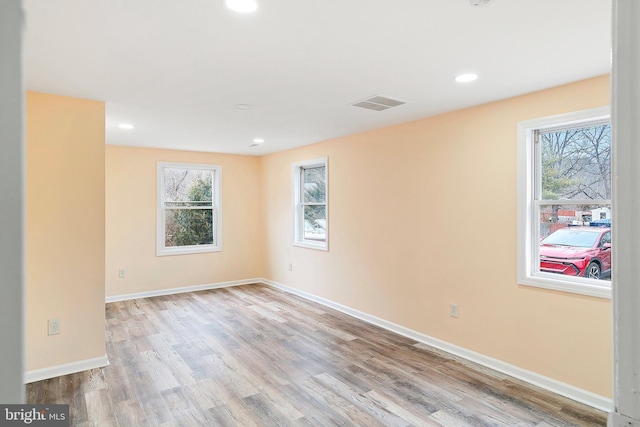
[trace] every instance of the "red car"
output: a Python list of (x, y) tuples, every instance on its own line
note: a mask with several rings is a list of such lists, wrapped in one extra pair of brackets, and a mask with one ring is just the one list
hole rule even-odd
[(540, 243), (540, 271), (575, 276), (580, 276), (597, 279), (611, 274), (611, 229), (596, 227), (570, 227), (560, 229), (543, 239)]

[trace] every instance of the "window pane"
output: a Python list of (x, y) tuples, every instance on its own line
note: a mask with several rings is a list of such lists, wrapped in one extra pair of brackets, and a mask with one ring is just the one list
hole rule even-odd
[(192, 201), (186, 200), (188, 201), (176, 201), (178, 202), (169, 201), (164, 203), (164, 207), (169, 208), (193, 207), (212, 207), (212, 201)]
[(211, 209), (165, 209), (165, 247), (200, 245), (213, 244), (213, 213)]
[(611, 199), (611, 128), (608, 124), (546, 132), (540, 132), (541, 171), (542, 189), (541, 199), (546, 200), (569, 199)]
[(326, 207), (324, 206), (312, 205), (314, 206), (304, 206), (304, 239), (318, 241), (326, 241)]
[(310, 202), (325, 203), (326, 191), (325, 166), (319, 167), (303, 168), (302, 170), (304, 202), (306, 203)]
[(164, 177), (164, 198), (165, 202), (181, 202), (171, 204), (171, 206), (196, 206), (201, 205), (207, 201), (210, 206), (212, 199), (212, 172), (205, 170), (170, 168), (163, 169)]
[(540, 209), (540, 244), (539, 248), (540, 262), (540, 271), (555, 273), (572, 276), (578, 276), (610, 280), (612, 264), (611, 253), (611, 205), (578, 205), (560, 204), (558, 205), (543, 205)]

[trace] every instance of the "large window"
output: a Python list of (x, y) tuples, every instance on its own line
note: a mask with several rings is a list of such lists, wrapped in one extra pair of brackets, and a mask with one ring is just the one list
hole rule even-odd
[(327, 158), (313, 160), (297, 163), (293, 165), (294, 198), (294, 245), (325, 250), (328, 250), (328, 199)]
[(518, 275), (519, 283), (553, 289), (610, 298), (612, 261), (611, 220), (611, 131), (608, 108), (600, 108), (519, 123), (518, 158), (518, 236), (519, 244)]
[(157, 256), (218, 251), (221, 251), (220, 219), (221, 221), (220, 209), (221, 167), (212, 165), (159, 162), (157, 167), (158, 171), (157, 246)]

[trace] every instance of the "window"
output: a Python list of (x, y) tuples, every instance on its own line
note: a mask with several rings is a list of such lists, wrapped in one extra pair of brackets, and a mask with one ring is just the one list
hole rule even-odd
[(328, 203), (327, 158), (295, 163), (293, 169), (294, 195), (294, 245), (317, 249), (328, 250)]
[(518, 124), (518, 283), (528, 285), (601, 297), (610, 297), (612, 261), (611, 222), (611, 130), (608, 107), (522, 122)]
[(221, 223), (220, 206), (221, 170), (220, 166), (196, 164), (174, 163), (159, 162), (157, 168), (158, 201), (157, 216), (157, 256), (185, 254), (217, 251), (221, 251)]

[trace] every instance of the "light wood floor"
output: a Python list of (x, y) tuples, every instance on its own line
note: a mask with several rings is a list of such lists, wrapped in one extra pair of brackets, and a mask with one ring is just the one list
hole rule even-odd
[(108, 367), (33, 383), (27, 386), (28, 403), (70, 403), (73, 425), (80, 426), (382, 426), (571, 426), (606, 425), (605, 414), (484, 368), (448, 357), (421, 344), (295, 296), (261, 285), (245, 286), (106, 304)]

